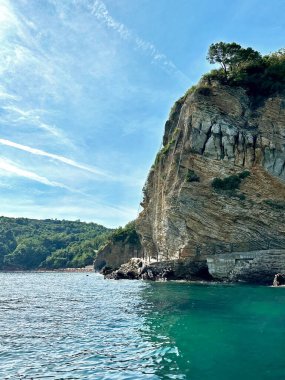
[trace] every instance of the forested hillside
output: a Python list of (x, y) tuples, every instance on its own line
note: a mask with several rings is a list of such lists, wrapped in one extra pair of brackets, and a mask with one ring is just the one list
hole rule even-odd
[(86, 223), (78, 221), (42, 220), (19, 218), (0, 217), (0, 270), (11, 269), (33, 269), (42, 268), (55, 269), (69, 267), (82, 267), (86, 265), (92, 264), (97, 250), (100, 246), (106, 242), (112, 230), (95, 223)]

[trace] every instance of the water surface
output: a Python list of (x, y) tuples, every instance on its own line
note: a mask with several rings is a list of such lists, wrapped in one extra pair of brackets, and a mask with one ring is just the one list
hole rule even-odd
[(220, 380), (257, 379), (272, 380), (285, 378), (285, 357), (284, 353), (285, 331), (285, 288), (273, 288), (248, 286), (196, 285), (184, 283), (149, 283), (138, 281), (105, 281), (100, 275), (80, 273), (0, 273), (0, 379), (165, 379)]

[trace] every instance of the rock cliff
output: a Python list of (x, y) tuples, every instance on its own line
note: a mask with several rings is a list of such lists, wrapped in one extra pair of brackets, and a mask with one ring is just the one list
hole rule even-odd
[(222, 85), (217, 82), (208, 83), (202, 80), (198, 86), (176, 102), (165, 125), (163, 147), (156, 157), (143, 190), (144, 196), (142, 204), (143, 210), (136, 221), (136, 227), (140, 236), (145, 255), (148, 259), (158, 261), (188, 258), (200, 260), (217, 253), (266, 249), (268, 244), (273, 244), (277, 248), (284, 248), (285, 225), (284, 221), (285, 207), (285, 96), (265, 97), (257, 105), (242, 88)]
[(95, 269), (100, 269), (104, 266), (117, 269), (132, 257), (144, 259), (131, 262), (113, 273), (105, 271), (109, 278), (144, 278), (152, 279), (171, 278), (195, 279), (200, 278), (237, 281), (268, 282), (275, 272), (285, 273), (285, 94), (255, 99), (248, 96), (244, 88), (225, 85), (215, 81), (203, 80), (196, 87), (190, 90), (174, 104), (164, 128), (163, 145), (149, 173), (143, 192), (142, 211), (136, 221), (135, 228), (139, 238), (131, 247), (123, 242), (110, 243), (99, 254), (95, 262)]
[(105, 274), (106, 273), (111, 270), (116, 270), (123, 264), (127, 262), (133, 258), (143, 258), (143, 250), (140, 241), (139, 237), (136, 231), (134, 222), (129, 222), (124, 228), (120, 227), (116, 230), (113, 233), (110, 237), (108, 243), (102, 248), (98, 252), (95, 259), (94, 264), (94, 269), (97, 271), (104, 269)]
[(104, 268), (116, 269), (133, 258), (138, 258), (142, 257), (142, 248), (139, 243), (135, 243), (122, 241), (118, 241), (116, 242), (108, 242), (98, 253), (94, 262), (94, 269), (98, 271)]

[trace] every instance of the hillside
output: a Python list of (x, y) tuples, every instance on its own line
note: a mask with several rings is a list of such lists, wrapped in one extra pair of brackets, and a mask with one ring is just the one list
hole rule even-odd
[(53, 220), (49, 219), (45, 220), (41, 220), (22, 218), (16, 218), (0, 217), (0, 269), (3, 270), (21, 269), (25, 270), (42, 268), (55, 269), (69, 267), (81, 267), (92, 264), (97, 250), (100, 246), (106, 242), (111, 230), (95, 223), (86, 223), (78, 221)]

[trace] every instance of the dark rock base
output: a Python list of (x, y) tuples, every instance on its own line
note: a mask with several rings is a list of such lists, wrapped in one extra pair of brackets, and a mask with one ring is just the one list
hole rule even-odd
[(273, 286), (277, 287), (280, 286), (284, 286), (285, 284), (285, 274), (278, 273), (274, 276), (273, 285)]
[(212, 278), (208, 271), (206, 260), (197, 261), (183, 260), (182, 259), (178, 260), (165, 261), (149, 263), (137, 258), (133, 258), (127, 263), (122, 265), (116, 270), (111, 271), (110, 268), (105, 268), (100, 272), (108, 279), (139, 279), (155, 281), (180, 280), (205, 280), (210, 281)]

